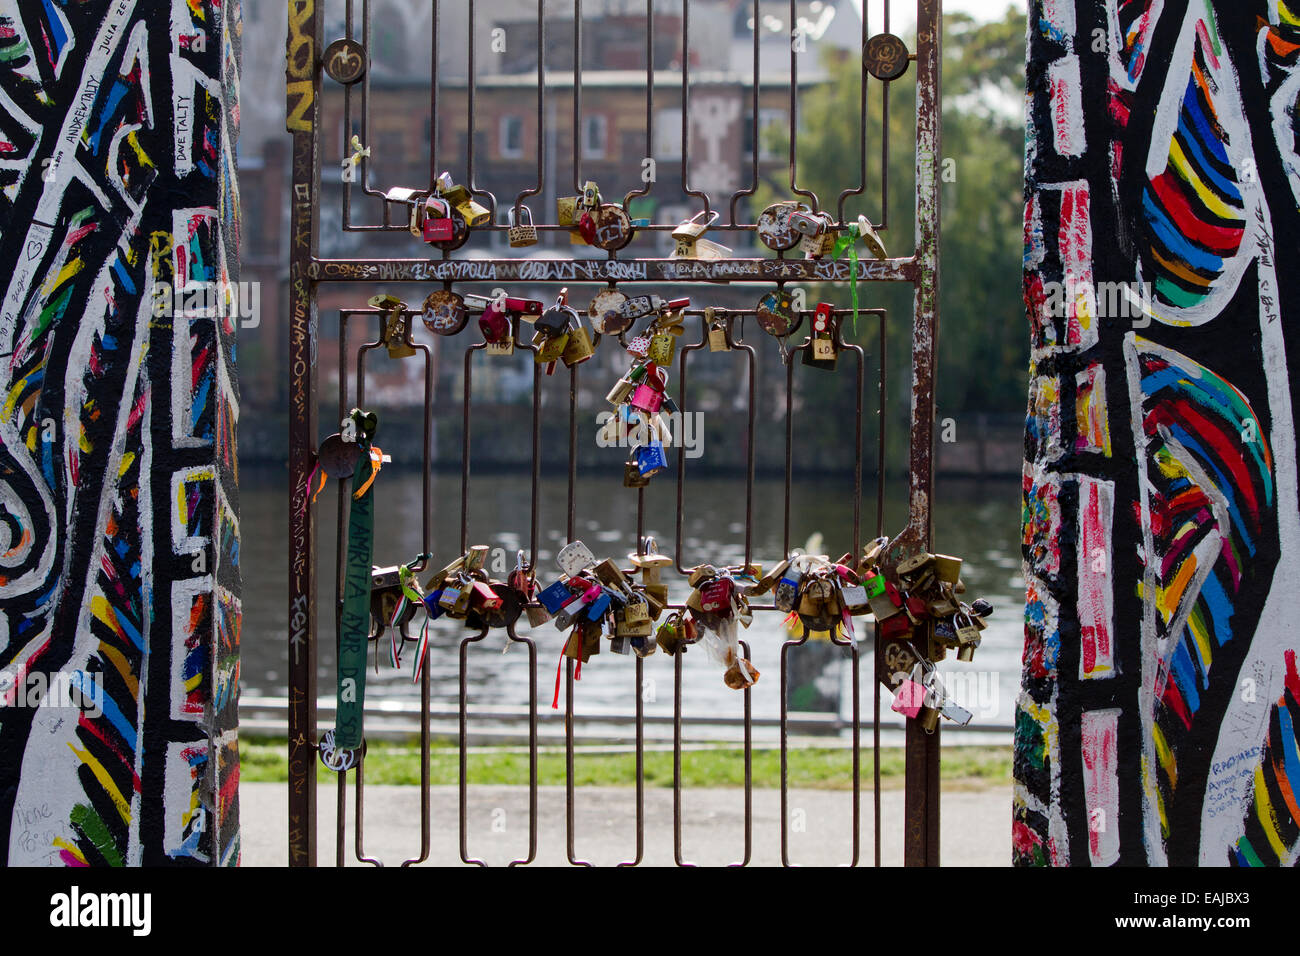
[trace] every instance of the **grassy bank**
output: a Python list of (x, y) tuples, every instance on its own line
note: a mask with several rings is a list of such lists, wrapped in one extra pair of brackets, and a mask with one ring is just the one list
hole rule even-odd
[[(948, 789), (979, 788), (1011, 783), (1011, 750), (1003, 747), (944, 748), (940, 774)], [(846, 749), (797, 749), (789, 752), (789, 779), (791, 786), (824, 789), (852, 789), (852, 754)], [(681, 757), (683, 785), (690, 788), (744, 786), (743, 750), (736, 748), (685, 751)], [(468, 774), (471, 785), (526, 785), (530, 775), (528, 753), (504, 748), (484, 748), (469, 755)], [(365, 767), (367, 783), (419, 785), (421, 767), (417, 746), (380, 742), (370, 746)], [(574, 759), (577, 786), (633, 786), (636, 778), (634, 753), (578, 753)], [(285, 740), (240, 739), (242, 782), (287, 782)], [(459, 778), (459, 755), (454, 743), (434, 743), (430, 756), (430, 780), (433, 785), (457, 785)], [(780, 786), (780, 750), (754, 749), (751, 769), (755, 788), (775, 788)], [(644, 755), (646, 785), (671, 788), (673, 779), (673, 753), (656, 751)], [(565, 756), (562, 748), (550, 748), (538, 755), (538, 782), (544, 786), (565, 784)], [(881, 754), (882, 788), (902, 788), (904, 780), (904, 754), (902, 748), (887, 748)], [(861, 753), (860, 771), (863, 788), (870, 788), (874, 769), (870, 749)], [(317, 763), (319, 781), (332, 781), (335, 775)]]

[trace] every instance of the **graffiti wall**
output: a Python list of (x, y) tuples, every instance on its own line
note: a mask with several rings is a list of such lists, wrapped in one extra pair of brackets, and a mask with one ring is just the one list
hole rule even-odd
[(239, 856), (237, 722), (240, 528), (237, 515), (235, 329), (241, 315), (234, 150), (238, 112), (239, 0), (0, 0), (0, 519), (0, 863), (79, 866), (237, 863)]
[(1017, 864), (1292, 865), (1297, 863), (1300, 697), (1293, 601), (1300, 578), (1300, 501), (1297, 496), (1295, 417), (1300, 308), (1300, 6), (1282, 1), (1217, 4), (1148, 0), (1034, 0), (1029, 19), (1024, 287), (1032, 345), (1024, 491), (1023, 549), (1028, 593), (1022, 682), (1015, 731), (1014, 859)]

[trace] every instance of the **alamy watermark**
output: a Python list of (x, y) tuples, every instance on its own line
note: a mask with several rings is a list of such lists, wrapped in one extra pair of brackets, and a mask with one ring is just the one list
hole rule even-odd
[(94, 719), (104, 714), (104, 689), (81, 671), (61, 672), (49, 676), (41, 672), (31, 672), (22, 677), (9, 670), (0, 670), (0, 708), (28, 708), (47, 707), (75, 709)]
[(258, 328), (260, 320), (261, 284), (255, 281), (242, 281), (237, 283), (223, 282), (191, 282), (179, 287), (165, 282), (155, 282), (152, 289), (152, 313), (155, 318), (171, 318), (175, 316), (195, 318), (226, 318), (239, 321), (241, 327), (247, 329)]
[(633, 417), (614, 427), (613, 420), (620, 413), (602, 410), (596, 417), (597, 428), (596, 445), (602, 448), (636, 448), (649, 445), (652, 440), (659, 440), (665, 448), (675, 447), (681, 449), (684, 456), (689, 459), (701, 458), (704, 453), (704, 412), (684, 412), (680, 411), (662, 412), (654, 417), (659, 421), (652, 421), (650, 416), (634, 412)]
[(1102, 319), (1134, 319), (1134, 328), (1143, 328), (1150, 324), (1153, 299), (1153, 287), (1151, 282), (1095, 282), (1068, 277), (1064, 282), (1051, 281), (1043, 283), (1044, 311), (1048, 317), (1057, 318), (1067, 315), (1071, 306), (1077, 311), (1086, 311), (1089, 315)]

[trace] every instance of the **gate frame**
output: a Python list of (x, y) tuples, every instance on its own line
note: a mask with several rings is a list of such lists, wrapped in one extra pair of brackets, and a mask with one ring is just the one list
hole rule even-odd
[[(313, 566), (316, 534), (314, 506), (309, 501), (308, 479), (316, 465), (318, 288), (323, 283), (375, 280), (379, 263), (398, 269), (393, 281), (429, 281), (445, 278), (435, 273), (441, 264), (451, 279), (456, 259), (323, 260), (318, 256), (320, 223), (315, 201), (321, 185), (320, 117), (325, 23), (316, 0), (287, 0), (288, 32), (286, 65), (287, 129), (293, 139), (288, 348), (290, 379), (289, 466), (290, 482), (288, 632), (288, 850), (290, 866), (317, 866), (317, 674), (317, 577)], [(915, 247), (911, 257), (859, 262), (858, 279), (873, 281), (907, 281), (914, 286), (910, 418), (908, 523), (888, 547), (892, 559), (930, 550), (932, 534), (934, 388), (939, 318), (941, 0), (917, 0), (916, 81), (916, 158)], [(939, 866), (940, 730), (927, 734), (916, 719), (906, 720), (904, 866)], [(776, 259), (712, 260), (715, 273), (733, 270), (753, 282), (756, 262), (759, 280), (820, 281), (813, 261)], [(678, 277), (664, 273), (664, 259), (638, 259), (647, 266), (645, 278), (620, 282), (670, 282)], [(495, 266), (500, 282), (518, 278), (518, 259), (479, 260), (474, 264)], [(529, 274), (528, 281), (558, 283), (572, 279)], [(599, 260), (594, 260), (590, 281), (602, 281)]]

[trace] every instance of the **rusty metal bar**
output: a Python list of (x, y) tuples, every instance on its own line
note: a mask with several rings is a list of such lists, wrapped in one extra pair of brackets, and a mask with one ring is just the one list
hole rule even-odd
[[(939, 206), (940, 106), (938, 95), (941, 62), (938, 0), (917, 0), (916, 254), (920, 267), (915, 288), (912, 357), (911, 430), (909, 470), (909, 516), (907, 528), (890, 546), (895, 556), (930, 549), (933, 487), (933, 444), (935, 363), (937, 356), (939, 290)], [(906, 733), (905, 864), (910, 866), (939, 865), (939, 729), (927, 735), (916, 720), (908, 720)]]
[(313, 563), (315, 548), (315, 516), (309, 501), (308, 479), (316, 464), (317, 388), (315, 349), (318, 320), (315, 283), (310, 274), (310, 265), (318, 251), (319, 225), (313, 198), (321, 176), (319, 139), (321, 71), (320, 52), (323, 47), (323, 21), (313, 5), (299, 11), (290, 4), (286, 65), (287, 129), (293, 134), (293, 209), (290, 240), (288, 358), (290, 377), (289, 442), (289, 480), (290, 484), (288, 621), (289, 701), (288, 730), (288, 859), (291, 866), (316, 865), (317, 804), (316, 777), (316, 668), (317, 590)]

